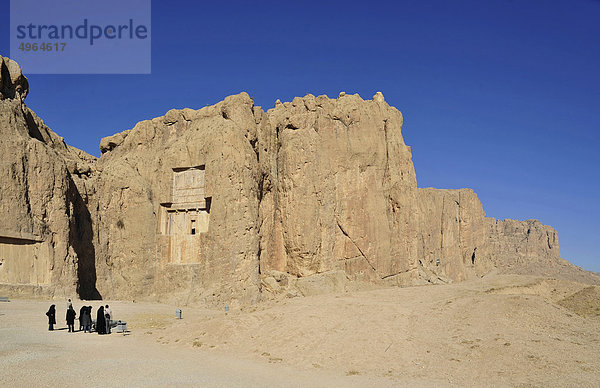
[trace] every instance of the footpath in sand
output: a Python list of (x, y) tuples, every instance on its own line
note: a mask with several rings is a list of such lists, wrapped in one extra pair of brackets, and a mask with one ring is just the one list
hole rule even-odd
[[(127, 321), (130, 332), (125, 336), (114, 332), (108, 336), (61, 330), (48, 333), (45, 314), (50, 303), (57, 304), (57, 327), (64, 328), (65, 302), (13, 300), (0, 306), (0, 386), (74, 386), (84, 384), (135, 386), (440, 386), (600, 386), (600, 287), (567, 281), (521, 276), (496, 276), (480, 280), (451, 285), (385, 289), (266, 302), (240, 311), (226, 311), (184, 307), (182, 320), (175, 320), (175, 305), (108, 301), (116, 318)], [(96, 310), (100, 302), (82, 302)], [(74, 302), (77, 311), (82, 303)]]

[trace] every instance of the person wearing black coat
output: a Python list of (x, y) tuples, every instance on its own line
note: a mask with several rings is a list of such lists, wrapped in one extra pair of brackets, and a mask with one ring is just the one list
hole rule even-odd
[(104, 312), (104, 307), (102, 306), (101, 305), (97, 312), (96, 326), (96, 330), (98, 334), (106, 334), (106, 324)]
[(84, 306), (82, 316), (80, 316), (81, 322), (84, 332), (91, 332), (91, 313), (92, 307), (90, 306)]
[(79, 331), (85, 330), (84, 329), (83, 318), (86, 308), (86, 306), (82, 306), (80, 310), (79, 317), (79, 324), (80, 322)]
[(48, 318), (49, 327), (49, 331), (53, 331), (54, 329), (53, 325), (56, 324), (55, 314), (56, 315), (55, 309), (55, 305), (51, 305), (47, 313), (46, 314)]
[(70, 332), (74, 332), (74, 322), (76, 317), (76, 313), (72, 306), (71, 306), (67, 309), (66, 318), (66, 322), (68, 327), (68, 331)]

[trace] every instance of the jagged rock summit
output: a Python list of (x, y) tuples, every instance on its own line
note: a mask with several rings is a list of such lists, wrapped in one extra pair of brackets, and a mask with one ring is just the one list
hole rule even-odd
[(24, 99), (28, 93), (29, 87), (27, 78), (23, 75), (20, 67), (16, 62), (6, 57), (0, 56), (0, 99)]
[(536, 221), (499, 221), (485, 216), (481, 203), (471, 189), (445, 190), (418, 188), (410, 150), (402, 138), (402, 113), (387, 104), (379, 91), (370, 101), (341, 92), (337, 99), (310, 95), (282, 103), (265, 112), (244, 92), (198, 110), (171, 110), (164, 116), (140, 122), (133, 128), (101, 140), (99, 160), (67, 145), (26, 107), (27, 82), (13, 62), (3, 57), (0, 110), (0, 145), (3, 167), (0, 177), (0, 287), (14, 293), (33, 293), (59, 296), (77, 293), (83, 298), (176, 300), (181, 303), (223, 303), (233, 306), (254, 303), (262, 298), (301, 295), (357, 288), (367, 285), (410, 285), (459, 281), (484, 275), (492, 271), (567, 276), (594, 283), (599, 279), (560, 258), (557, 231)]

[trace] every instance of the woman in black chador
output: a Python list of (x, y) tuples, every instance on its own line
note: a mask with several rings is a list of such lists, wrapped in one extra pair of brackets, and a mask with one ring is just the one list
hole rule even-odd
[(106, 329), (104, 311), (104, 307), (102, 306), (101, 305), (97, 312), (96, 326), (96, 330), (98, 334), (106, 334)]
[(54, 324), (56, 324), (55, 313), (56, 315), (55, 309), (55, 305), (51, 305), (47, 313), (46, 314), (48, 318), (49, 328), (50, 331), (54, 330)]
[(72, 306), (68, 306), (70, 307), (67, 309), (66, 318), (66, 322), (68, 327), (68, 331), (70, 332), (74, 332), (74, 322), (76, 317), (76, 313)]
[(84, 330), (83, 318), (86, 310), (86, 306), (82, 306), (80, 310), (79, 316), (79, 320), (78, 318), (80, 324), (79, 327), (79, 331), (80, 331)]

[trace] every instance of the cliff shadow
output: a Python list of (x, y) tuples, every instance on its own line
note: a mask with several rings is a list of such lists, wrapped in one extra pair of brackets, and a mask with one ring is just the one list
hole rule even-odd
[(93, 229), (91, 215), (89, 211), (87, 201), (83, 199), (76, 185), (69, 175), (70, 180), (69, 199), (73, 207), (73, 213), (70, 217), (69, 241), (78, 257), (77, 276), (77, 292), (80, 298), (84, 300), (100, 300), (103, 298), (96, 287), (96, 265), (95, 248), (93, 242)]

